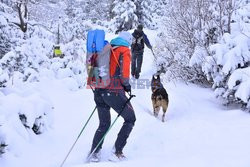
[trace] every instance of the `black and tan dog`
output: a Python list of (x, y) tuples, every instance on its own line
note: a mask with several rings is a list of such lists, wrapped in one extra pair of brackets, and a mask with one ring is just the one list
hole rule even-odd
[(159, 113), (161, 106), (163, 111), (162, 120), (164, 123), (165, 119), (165, 114), (167, 110), (169, 102), (168, 95), (166, 90), (163, 86), (160, 80), (160, 75), (158, 74), (154, 74), (152, 78), (151, 85), (152, 94), (151, 98), (153, 106), (154, 114), (155, 117), (157, 117)]

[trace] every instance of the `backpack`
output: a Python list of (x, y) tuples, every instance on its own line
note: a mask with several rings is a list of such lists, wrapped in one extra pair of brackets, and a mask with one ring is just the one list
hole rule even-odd
[(105, 39), (105, 33), (103, 30), (95, 29), (97, 30), (92, 30), (88, 31), (87, 38), (87, 50), (86, 65), (88, 78), (87, 79), (87, 84), (88, 86), (92, 86), (96, 88), (103, 88), (107, 87), (110, 83), (110, 56), (112, 47), (111, 46)]
[(143, 32), (140, 32), (136, 31), (132, 34), (133, 36), (132, 49), (136, 51), (140, 51), (144, 49), (144, 36)]

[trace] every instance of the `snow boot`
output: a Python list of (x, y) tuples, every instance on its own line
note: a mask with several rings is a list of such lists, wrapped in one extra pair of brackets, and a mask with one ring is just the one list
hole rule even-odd
[(141, 74), (135, 74), (135, 79), (139, 79), (140, 75)]
[(96, 153), (93, 153), (91, 157), (88, 158), (88, 161), (91, 162), (99, 162), (101, 158), (100, 152)]
[(127, 159), (123, 153), (121, 152), (113, 152), (109, 158), (109, 161), (116, 162), (123, 161)]

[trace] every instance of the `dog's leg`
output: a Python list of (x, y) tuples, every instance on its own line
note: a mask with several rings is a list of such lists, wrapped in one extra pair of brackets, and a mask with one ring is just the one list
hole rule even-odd
[(156, 100), (153, 95), (152, 93), (151, 100), (152, 100), (153, 112), (154, 116), (157, 116), (156, 111), (157, 106), (156, 105)]
[(154, 116), (157, 116), (157, 105), (156, 107), (155, 103), (153, 103), (153, 112)]
[(163, 122), (165, 122), (165, 111), (163, 109), (162, 121)]
[(154, 116), (157, 117), (157, 114), (155, 106), (154, 109)]
[(168, 100), (165, 100), (161, 103), (163, 104), (162, 107), (163, 109), (162, 122), (165, 122), (165, 116), (168, 106)]
[(157, 117), (156, 108), (154, 108), (154, 116)]
[(159, 113), (160, 107), (159, 106), (155, 106), (154, 111), (154, 116), (157, 117)]

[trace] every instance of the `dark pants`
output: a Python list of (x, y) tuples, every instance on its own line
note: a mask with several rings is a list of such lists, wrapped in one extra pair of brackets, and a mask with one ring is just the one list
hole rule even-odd
[[(116, 140), (115, 145), (116, 152), (122, 152), (123, 149), (126, 144), (127, 140), (136, 120), (133, 108), (132, 107), (130, 102), (126, 104), (126, 106), (123, 111), (121, 111), (127, 100), (124, 90), (120, 90), (116, 92), (111, 92), (110, 90), (106, 89), (96, 89), (94, 94), (94, 98), (97, 106), (99, 121), (99, 126), (97, 130), (96, 131), (93, 141), (91, 151), (92, 152), (106, 132), (110, 126), (111, 122), (110, 110), (111, 106), (118, 114), (120, 113), (122, 118), (124, 119), (124, 122), (122, 127), (119, 132)], [(103, 141), (96, 150), (95, 152), (99, 152), (99, 151), (102, 147)]]
[(139, 77), (139, 73), (140, 75), (143, 59), (143, 51), (139, 51), (141, 52), (132, 52), (132, 59), (131, 70), (131, 74), (137, 76), (135, 77)]

